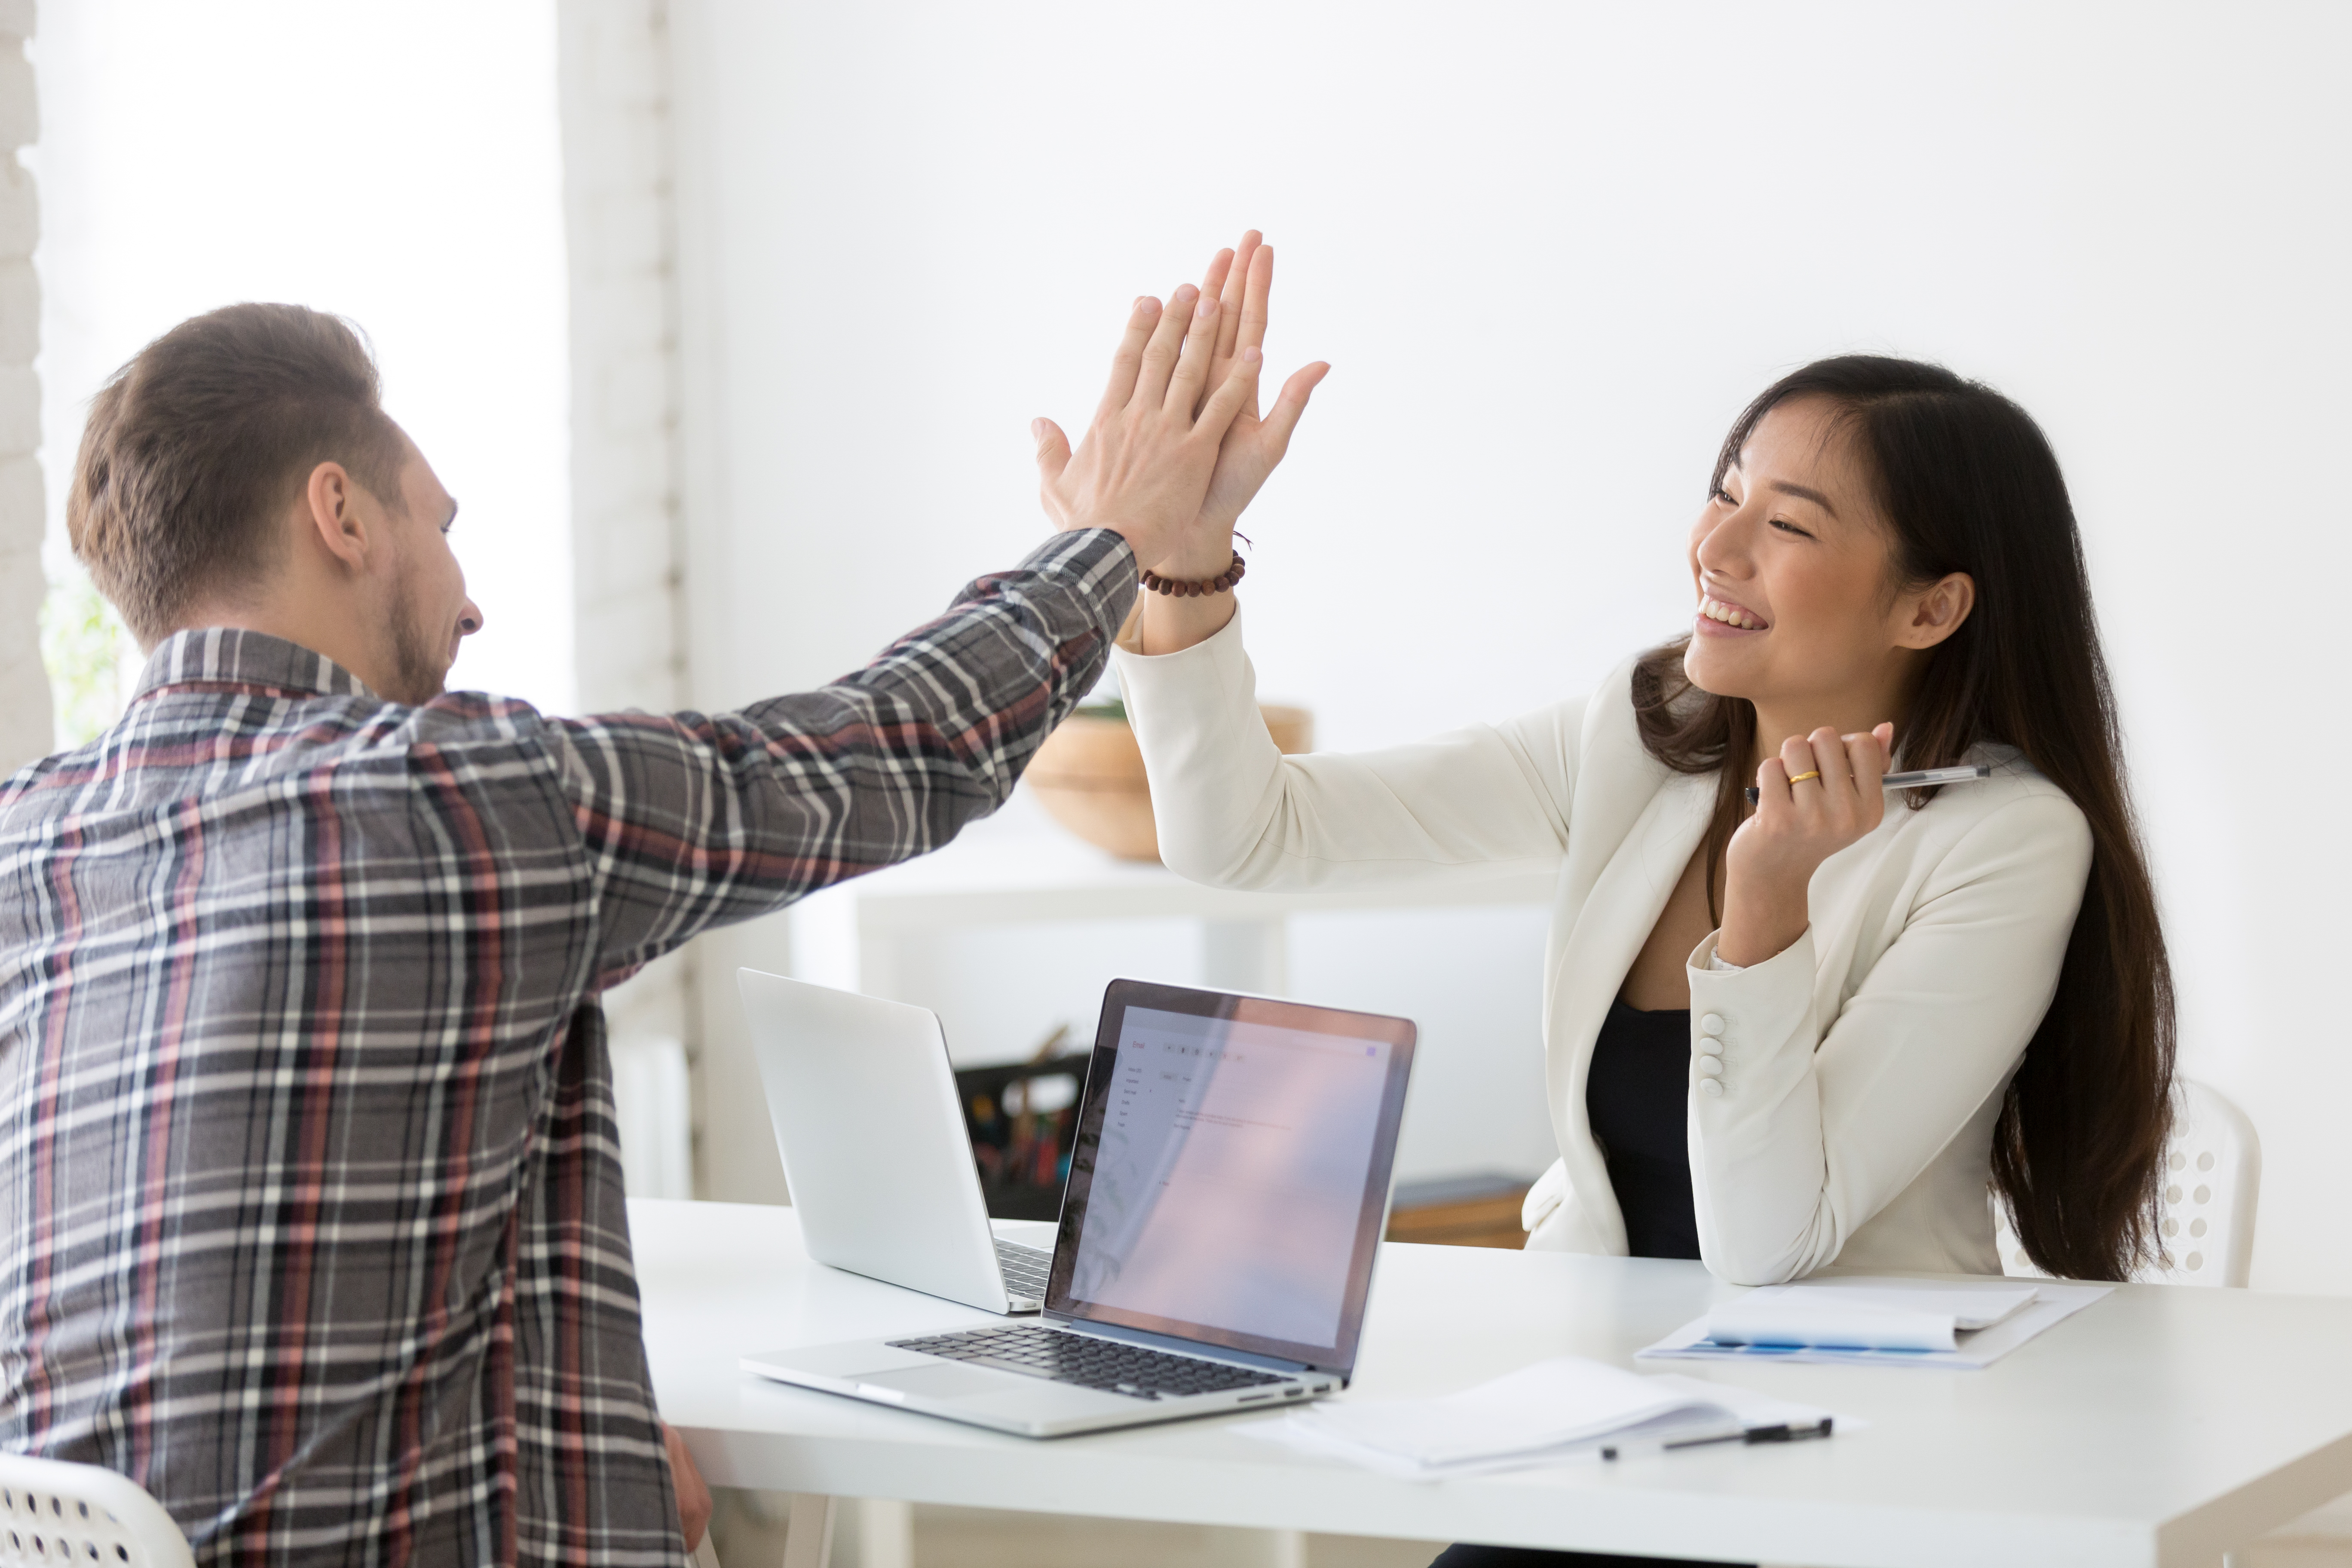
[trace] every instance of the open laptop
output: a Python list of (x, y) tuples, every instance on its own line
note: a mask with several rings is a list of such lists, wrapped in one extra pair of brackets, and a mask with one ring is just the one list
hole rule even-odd
[(1307, 1400), (1344, 1386), (1351, 1376), (1387, 1197), (1416, 1031), (1406, 1019), (1119, 979), (1109, 985), (1093, 1051), (1040, 1322), (787, 1349), (742, 1358), (743, 1369), (782, 1381), (1028, 1436), (1047, 1436)]
[(940, 1021), (929, 1010), (741, 968), (738, 984), (790, 1191), (809, 1255), (828, 1265), (1000, 1314), (1038, 1310), (1051, 1252), (1011, 1238), (1024, 1232), (1042, 1239), (1045, 1227), (1035, 1222), (990, 1220)]

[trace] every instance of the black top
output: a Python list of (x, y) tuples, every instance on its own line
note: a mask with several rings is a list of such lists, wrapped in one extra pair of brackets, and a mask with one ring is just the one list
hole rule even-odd
[(1696, 1259), (1700, 1258), (1685, 1131), (1690, 1057), (1689, 1010), (1642, 1012), (1619, 1000), (1613, 1002), (1595, 1041), (1588, 1079), (1587, 1107), (1591, 1129), (1601, 1146), (1633, 1256)]

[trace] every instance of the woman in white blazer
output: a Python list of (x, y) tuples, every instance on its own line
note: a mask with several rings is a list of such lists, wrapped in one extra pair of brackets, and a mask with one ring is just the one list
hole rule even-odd
[[(1518, 719), (1366, 754), (1279, 755), (1261, 722), (1236, 601), (1231, 526), (1276, 460), (1322, 366), (1296, 376), (1265, 422), (1236, 423), (1208, 512), (1178, 557), (1152, 563), (1115, 663), (1150, 774), (1164, 859), (1190, 879), (1232, 888), (1323, 888), (1474, 878), (1538, 865), (1559, 876), (1543, 982), (1549, 1099), (1560, 1156), (1526, 1202), (1531, 1247), (1698, 1257), (1730, 1281), (1777, 1283), (1828, 1265), (1998, 1273), (1989, 1188), (2008, 1205), (2028, 1254), (2059, 1275), (2115, 1279), (2147, 1253), (2169, 1100), (2173, 1018), (2164, 947), (2122, 777), (2117, 731), (2070, 500), (2054, 454), (2026, 413), (1993, 391), (1928, 364), (1853, 356), (1807, 366), (1762, 393), (1731, 427), (1686, 542), (1695, 612), (1690, 633), (1625, 661), (1591, 691)], [(1227, 295), (1225, 353), (1256, 361), (1272, 259), (1252, 235), (1207, 285)], [(1884, 800), (1877, 779), (1896, 760), (1906, 768), (1989, 763), (1990, 781)], [(1045, 426), (1049, 477), (1068, 449)]]

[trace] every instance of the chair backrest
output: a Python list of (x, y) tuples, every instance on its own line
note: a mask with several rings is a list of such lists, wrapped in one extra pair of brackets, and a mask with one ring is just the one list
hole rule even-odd
[(0, 1452), (0, 1568), (46, 1568), (71, 1563), (78, 1568), (194, 1568), (191, 1551), (173, 1519), (142, 1488), (124, 1476), (100, 1467)]
[[(2174, 1129), (2165, 1154), (2160, 1237), (2164, 1259), (2134, 1276), (2139, 1281), (2244, 1287), (2250, 1275), (2260, 1176), (2260, 1144), (2252, 1123), (2239, 1109), (2206, 1085), (2182, 1078), (2177, 1084)], [(2002, 1205), (1996, 1196), (1997, 1237), (2005, 1274), (2037, 1278), (2042, 1273), (2027, 1260)]]

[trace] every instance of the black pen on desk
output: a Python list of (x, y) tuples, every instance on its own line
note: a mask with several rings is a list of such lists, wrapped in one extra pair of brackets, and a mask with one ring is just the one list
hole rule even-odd
[(1704, 1446), (1738, 1442), (1747, 1445), (1793, 1442), (1832, 1436), (1834, 1417), (1824, 1417), (1817, 1423), (1791, 1426), (1786, 1423), (1753, 1427), (1744, 1427), (1666, 1441), (1603, 1446), (1600, 1451), (1602, 1459), (1611, 1460)]
[[(1988, 763), (1922, 770), (1885, 774), (1882, 780), (1882, 790), (1887, 792), (1979, 782), (1990, 777), (1993, 770)], [(1748, 803), (1752, 805), (1759, 803), (1761, 792), (1755, 786), (1748, 786), (1745, 793)]]

